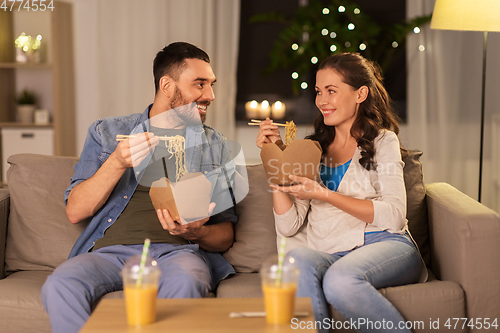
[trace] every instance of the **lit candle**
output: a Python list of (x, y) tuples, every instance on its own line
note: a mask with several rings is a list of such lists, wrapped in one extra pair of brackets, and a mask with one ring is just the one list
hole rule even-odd
[(286, 110), (285, 104), (280, 101), (277, 101), (273, 104), (272, 109), (272, 118), (275, 119), (283, 119), (285, 114), (285, 110)]
[(265, 119), (266, 117), (270, 117), (271, 113), (271, 107), (268, 101), (266, 100), (265, 100), (261, 102), (260, 107), (259, 114), (261, 119)]
[(246, 114), (248, 119), (252, 119), (260, 117), (259, 116), (259, 103), (255, 100), (251, 100), (253, 101), (248, 101), (245, 105)]

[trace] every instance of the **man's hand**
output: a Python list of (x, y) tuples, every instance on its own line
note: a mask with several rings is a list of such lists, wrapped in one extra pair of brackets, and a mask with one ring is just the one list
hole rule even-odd
[(208, 221), (211, 214), (216, 204), (212, 202), (209, 207), (208, 217), (193, 222), (187, 223), (183, 218), (177, 218), (174, 220), (166, 209), (160, 210), (159, 208), (157, 211), (157, 215), (162, 226), (166, 230), (172, 235), (179, 236), (187, 240), (193, 240), (201, 239), (207, 236), (209, 230), (203, 225)]
[(145, 132), (143, 135), (143, 133), (131, 135), (128, 140), (120, 141), (112, 155), (121, 167), (125, 169), (138, 166), (144, 159), (154, 148), (159, 142), (159, 138), (152, 133)]

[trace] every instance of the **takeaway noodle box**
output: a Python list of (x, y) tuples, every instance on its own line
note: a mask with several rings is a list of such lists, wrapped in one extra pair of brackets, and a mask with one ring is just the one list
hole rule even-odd
[(319, 164), (321, 160), (322, 150), (319, 142), (307, 139), (295, 140), (288, 146), (284, 146), (280, 140), (275, 143), (268, 143), (263, 145), (260, 153), (264, 168), (270, 183), (278, 185), (291, 185), (293, 182), (287, 177), (291, 174), (304, 177), (315, 180), (318, 173)]
[(177, 183), (171, 184), (168, 179), (164, 177), (152, 183), (149, 194), (155, 210), (162, 209), (167, 209), (170, 215), (175, 219), (180, 216), (188, 223), (197, 220), (208, 217), (211, 194), (211, 182), (200, 172), (184, 174)]

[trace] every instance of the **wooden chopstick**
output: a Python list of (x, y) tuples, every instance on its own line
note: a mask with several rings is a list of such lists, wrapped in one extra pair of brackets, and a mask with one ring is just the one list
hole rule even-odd
[[(139, 134), (142, 134), (143, 133), (138, 133), (138, 134), (132, 135), (125, 135), (117, 134), (116, 137), (115, 141), (123, 141), (127, 140), (131, 137), (133, 137)], [(170, 137), (166, 136), (158, 136), (159, 140), (163, 140), (166, 141), (170, 140)]]
[[(259, 120), (251, 119), (251, 122), (247, 124), (253, 126), (258, 126), (261, 121), (262, 120)], [(288, 126), (288, 125), (280, 123), (273, 123), (275, 122), (271, 123), (278, 126), (284, 126), (284, 127)]]

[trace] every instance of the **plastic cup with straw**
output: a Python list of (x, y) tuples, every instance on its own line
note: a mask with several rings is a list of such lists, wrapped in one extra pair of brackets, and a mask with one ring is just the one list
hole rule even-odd
[(148, 256), (150, 244), (150, 240), (146, 239), (144, 244), (142, 253), (131, 257), (126, 261), (122, 270), (123, 286), (125, 297), (125, 301), (127, 312), (127, 318), (129, 325), (136, 326), (141, 326), (149, 324), (155, 321), (156, 313), (156, 302), (158, 290), (158, 284), (161, 271), (154, 260)]

